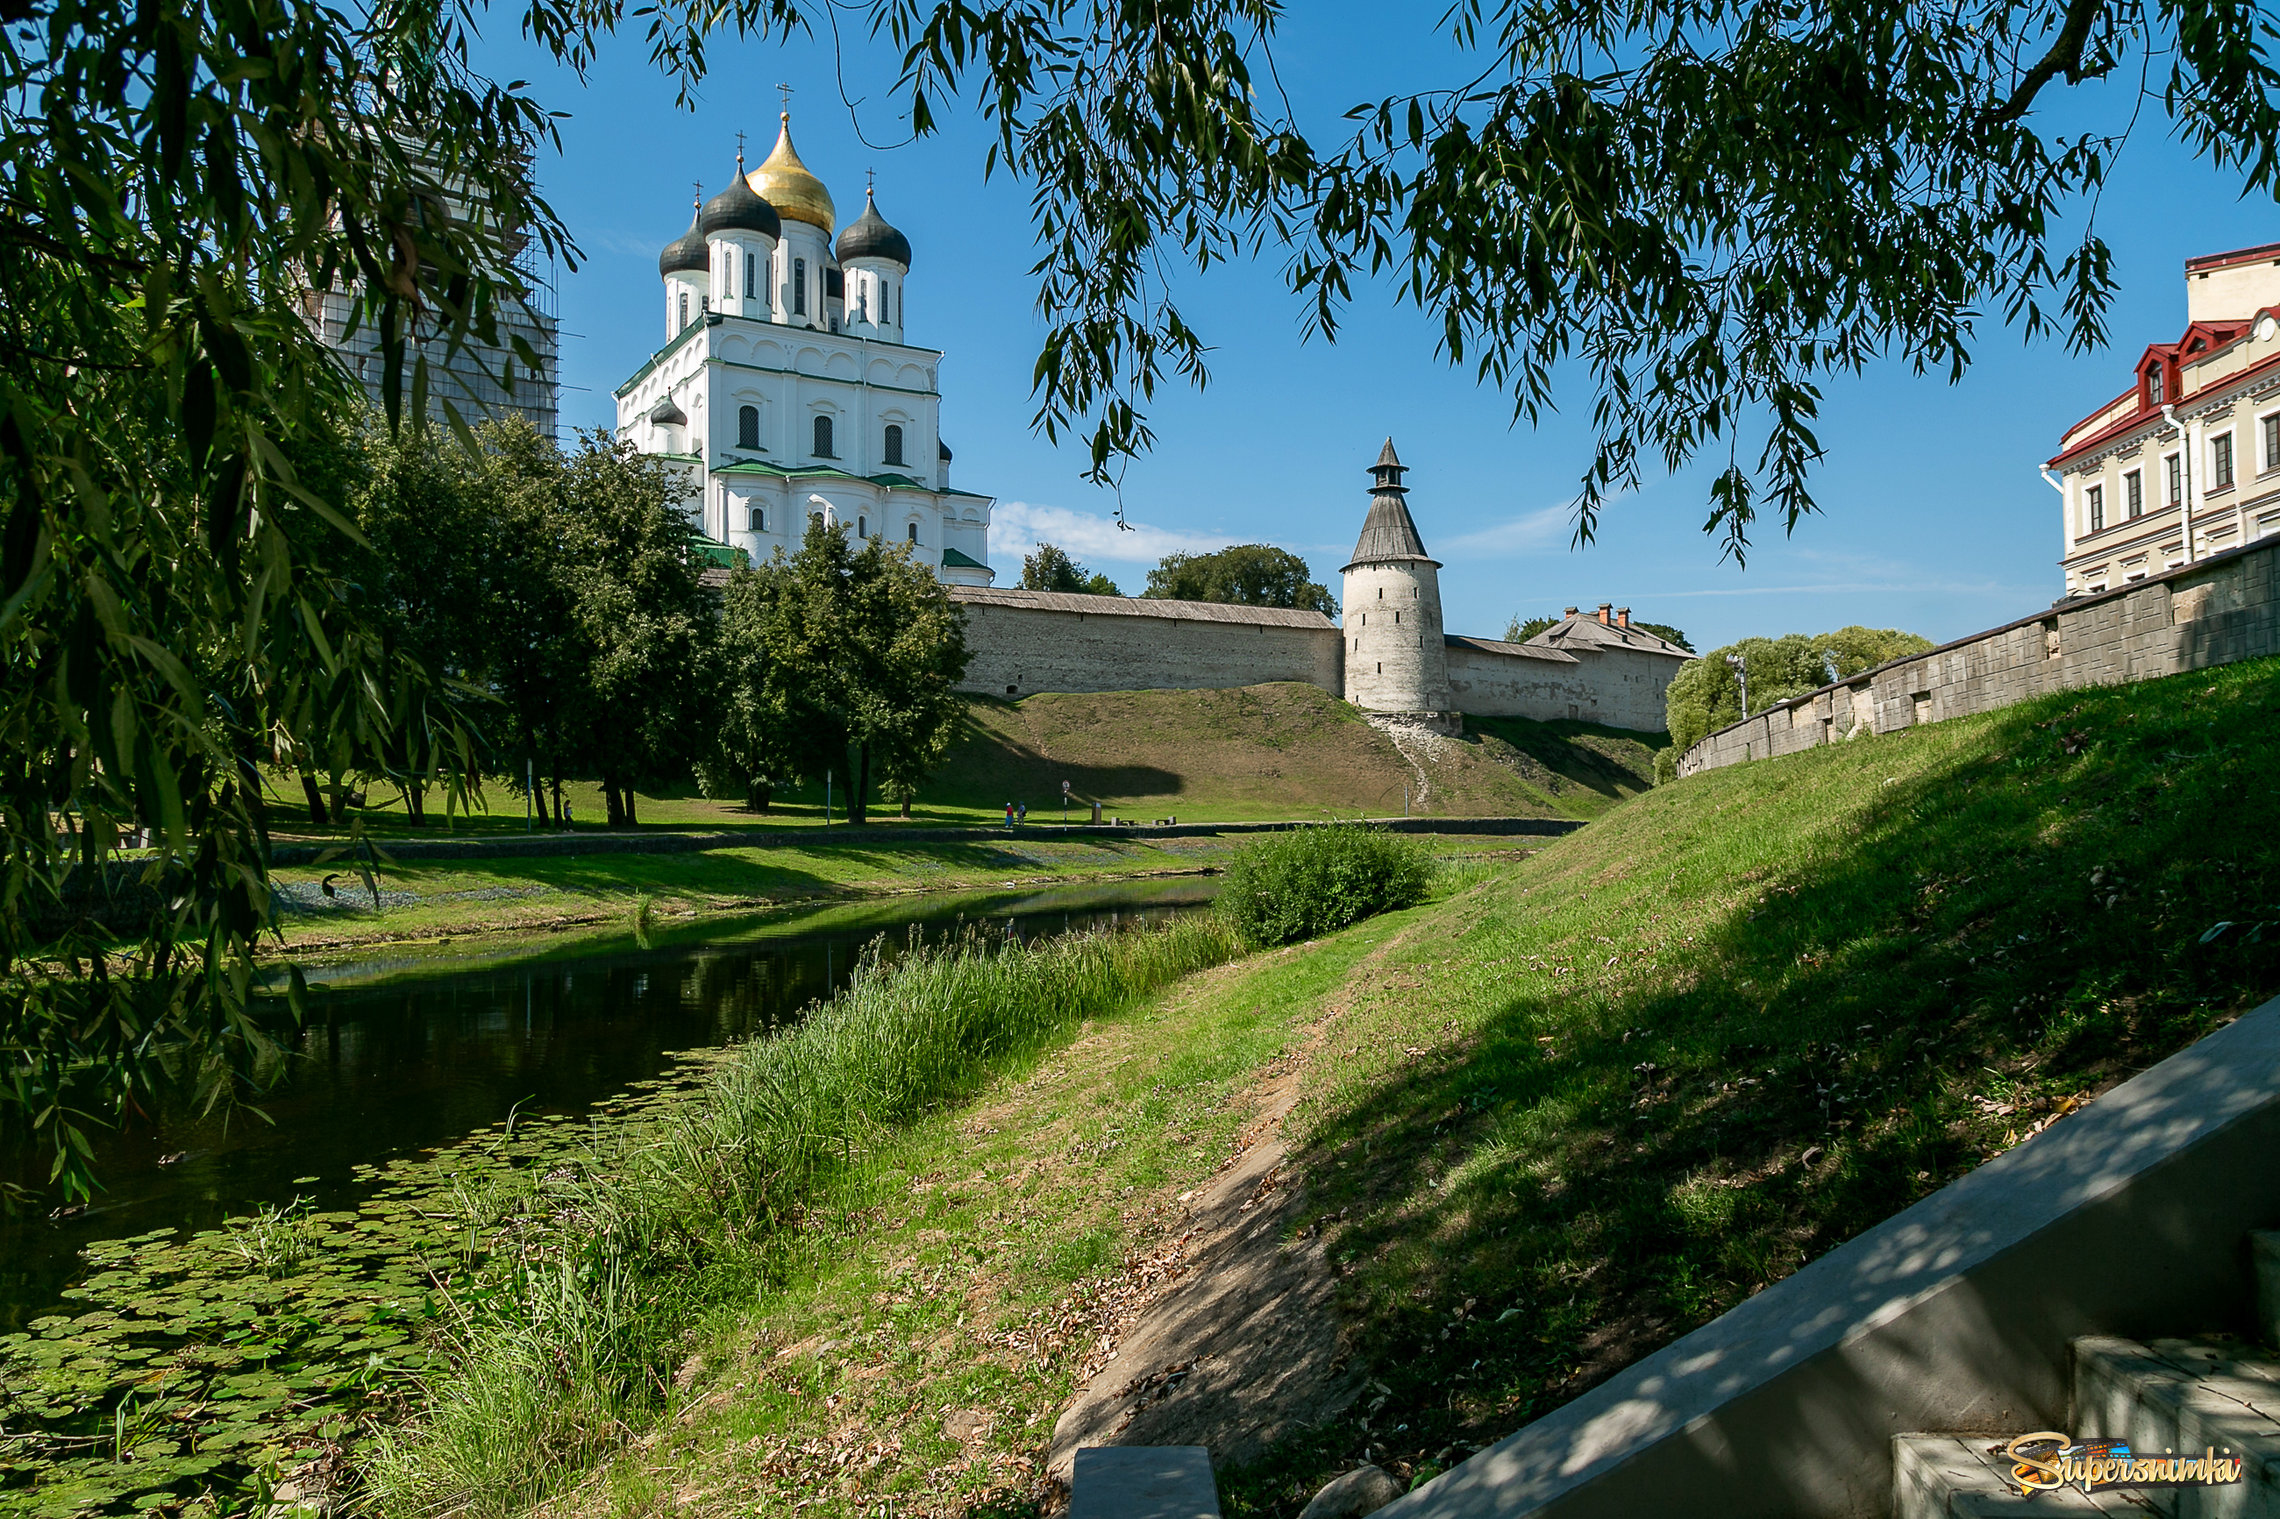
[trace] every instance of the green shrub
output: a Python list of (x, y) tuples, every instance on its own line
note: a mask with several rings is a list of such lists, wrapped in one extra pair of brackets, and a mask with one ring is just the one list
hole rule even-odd
[(1431, 851), (1423, 843), (1358, 824), (1340, 823), (1266, 835), (1244, 846), (1230, 863), (1218, 902), (1221, 911), (1247, 942), (1263, 947), (1319, 936), (1378, 913), (1414, 905), (1424, 897), (1435, 871)]
[(1681, 752), (1673, 745), (1659, 750), (1656, 754), (1654, 764), (1654, 784), (1660, 786), (1673, 783), (1677, 777), (1677, 763)]

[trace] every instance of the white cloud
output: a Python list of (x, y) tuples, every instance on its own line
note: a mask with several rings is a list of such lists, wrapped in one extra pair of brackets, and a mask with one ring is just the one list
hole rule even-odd
[(1453, 561), (1458, 556), (1473, 558), (1525, 553), (1551, 547), (1566, 547), (1573, 534), (1573, 520), (1568, 506), (1547, 507), (1488, 527), (1430, 544), (1429, 551)]
[(1119, 526), (1113, 517), (1046, 505), (1007, 500), (993, 507), (989, 536), (990, 561), (1000, 570), (1001, 582), (1010, 584), (1019, 578), (1021, 561), (1041, 542), (1051, 542), (1088, 567), (1135, 565), (1152, 567), (1167, 554), (1211, 552), (1238, 541), (1229, 535), (1185, 532), (1134, 522), (1129, 529)]

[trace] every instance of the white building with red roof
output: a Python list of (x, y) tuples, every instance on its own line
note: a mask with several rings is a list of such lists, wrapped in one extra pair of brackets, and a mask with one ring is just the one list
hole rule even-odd
[(2280, 242), (2192, 259), (2186, 265), (2187, 325), (2177, 340), (2144, 349), (2128, 390), (2067, 430), (2044, 472), (2065, 500), (2062, 563), (2068, 595), (2099, 593), (2280, 532)]

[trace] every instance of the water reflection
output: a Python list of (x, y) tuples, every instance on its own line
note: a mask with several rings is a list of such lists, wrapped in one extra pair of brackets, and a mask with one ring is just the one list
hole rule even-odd
[(1210, 884), (1192, 880), (1014, 895), (916, 898), (894, 909), (829, 910), (710, 922), (668, 937), (570, 958), (511, 961), (458, 970), (465, 962), (404, 953), (312, 971), (311, 1013), (260, 1112), (207, 1117), (183, 1110), (105, 1140), (98, 1166), (108, 1188), (87, 1211), (67, 1218), (0, 1217), (0, 1332), (52, 1309), (85, 1244), (169, 1225), (202, 1229), (255, 1206), (307, 1195), (325, 1210), (345, 1206), (362, 1191), (350, 1168), (441, 1146), (508, 1113), (576, 1113), (666, 1070), (674, 1053), (746, 1038), (780, 1024), (843, 983), (867, 944), (883, 937), (887, 949), (972, 929), (994, 942), (1157, 917), (1208, 900)]

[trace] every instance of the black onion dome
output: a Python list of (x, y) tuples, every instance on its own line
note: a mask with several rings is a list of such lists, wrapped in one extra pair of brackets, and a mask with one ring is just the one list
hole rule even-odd
[(688, 417), (668, 394), (647, 413), (647, 420), (654, 424), (666, 426), (687, 425)]
[(758, 233), (773, 238), (781, 238), (781, 223), (777, 211), (749, 186), (739, 157), (737, 172), (726, 189), (704, 205), (700, 218), (701, 231), (707, 235), (723, 231), (738, 230)]
[(682, 236), (666, 246), (658, 258), (661, 277), (678, 272), (707, 272), (710, 267), (710, 257), (700, 226), (700, 216), (693, 210), (691, 226)]
[(872, 195), (867, 191), (865, 208), (860, 217), (840, 234), (835, 249), (836, 256), (842, 264), (861, 258), (876, 258), (890, 260), (900, 265), (907, 271), (911, 264), (911, 246), (907, 238), (879, 215)]

